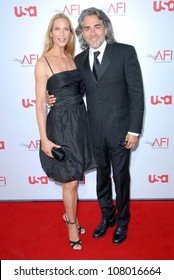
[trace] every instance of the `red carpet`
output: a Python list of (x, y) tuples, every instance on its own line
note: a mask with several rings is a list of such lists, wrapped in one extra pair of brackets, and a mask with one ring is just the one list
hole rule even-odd
[(174, 260), (174, 221), (173, 217), (174, 209), (174, 201), (131, 201), (131, 219), (126, 242), (120, 245), (114, 245), (111, 241), (114, 228), (108, 230), (107, 235), (102, 238), (97, 240), (91, 237), (93, 230), (100, 221), (100, 212), (97, 202), (86, 202), (84, 201), (79, 203), (79, 219), (81, 224), (85, 227), (87, 231), (86, 235), (81, 236), (83, 247), (82, 251), (75, 252), (69, 245), (67, 229), (62, 219), (63, 209), (63, 202), (0, 202), (0, 259), (3, 260), (71, 260), (75, 259), (88, 260), (126, 260), (130, 259), (135, 260)]

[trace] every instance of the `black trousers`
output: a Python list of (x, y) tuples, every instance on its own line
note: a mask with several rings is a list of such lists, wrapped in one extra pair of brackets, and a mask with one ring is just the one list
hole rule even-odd
[[(130, 219), (129, 201), (130, 197), (130, 174), (129, 170), (130, 158), (130, 150), (120, 147), (117, 143), (114, 148), (108, 141), (107, 137), (102, 137), (99, 147), (94, 147), (94, 153), (97, 163), (97, 196), (100, 207), (103, 215), (109, 218), (113, 216), (116, 211), (116, 220), (118, 225), (123, 226), (127, 226)], [(111, 175), (113, 172), (113, 179), (115, 187), (116, 201), (116, 208), (113, 201), (112, 186), (112, 180)]]

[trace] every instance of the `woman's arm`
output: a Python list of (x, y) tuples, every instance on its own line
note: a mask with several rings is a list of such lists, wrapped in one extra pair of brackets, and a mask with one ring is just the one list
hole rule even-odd
[(48, 156), (53, 157), (51, 153), (51, 150), (53, 146), (55, 146), (59, 147), (52, 142), (47, 138), (46, 129), (47, 108), (46, 99), (46, 85), (48, 77), (46, 69), (47, 69), (46, 66), (45, 61), (41, 57), (37, 62), (35, 68), (35, 83), (36, 103), (36, 114), (39, 131), (41, 141), (42, 145), (42, 149)]

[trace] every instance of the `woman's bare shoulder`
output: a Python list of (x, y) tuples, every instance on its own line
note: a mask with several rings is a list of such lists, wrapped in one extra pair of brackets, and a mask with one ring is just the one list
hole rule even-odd
[(37, 61), (37, 63), (35, 64), (42, 66), (46, 64), (46, 61), (44, 56), (41, 56)]
[(44, 56), (41, 56), (37, 61), (35, 67), (35, 75), (39, 77), (40, 75), (43, 76), (43, 74), (46, 78), (48, 76), (48, 72), (46, 60), (45, 60)]

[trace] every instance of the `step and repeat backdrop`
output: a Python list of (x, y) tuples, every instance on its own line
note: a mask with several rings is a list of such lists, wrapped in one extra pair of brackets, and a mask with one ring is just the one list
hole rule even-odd
[[(61, 185), (49, 179), (41, 168), (38, 151), (39, 147), (39, 136), (35, 112), (35, 92), (34, 69), (35, 64), (42, 52), (45, 35), (50, 18), (58, 12), (62, 12), (69, 16), (75, 28), (80, 14), (83, 9), (94, 6), (101, 9), (108, 15), (112, 22), (116, 41), (133, 45), (136, 49), (142, 71), (145, 94), (145, 113), (143, 133), (140, 139), (138, 148), (132, 152), (131, 161), (131, 199), (174, 199), (174, 193), (174, 74), (174, 38), (173, 34), (174, 18), (174, 1), (133, 0), (119, 1), (110, 1), (100, 0), (98, 5), (95, 1), (67, 0), (62, 0), (21, 1), (1, 1), (0, 8), (1, 41), (0, 45), (1, 55), (1, 70), (0, 93), (1, 104), (0, 109), (0, 201), (33, 201), (62, 200)], [(96, 173), (93, 171), (85, 175), (84, 181), (79, 183), (79, 198), (85, 200), (96, 199)], [(81, 51), (76, 39), (76, 54)]]

